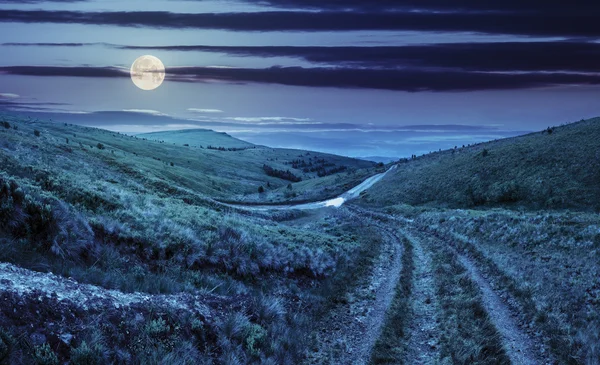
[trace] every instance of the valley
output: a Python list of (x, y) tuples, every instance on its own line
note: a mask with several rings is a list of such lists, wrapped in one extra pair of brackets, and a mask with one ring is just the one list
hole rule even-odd
[[(71, 364), (133, 363), (138, 364), (505, 364), (600, 364), (600, 226), (598, 185), (600, 118), (590, 119), (530, 135), (444, 151), (386, 165), (309, 151), (277, 149), (254, 145), (212, 131), (198, 130), (130, 136), (102, 130), (2, 115), (0, 135), (0, 363)], [(290, 174), (301, 179), (292, 183)]]

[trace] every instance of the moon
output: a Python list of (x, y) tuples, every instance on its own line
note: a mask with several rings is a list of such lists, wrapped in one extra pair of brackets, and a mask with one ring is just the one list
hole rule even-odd
[(165, 68), (161, 60), (154, 56), (149, 55), (145, 55), (136, 59), (132, 65), (130, 71), (130, 75), (133, 82), (137, 87), (143, 90), (153, 90), (159, 87), (165, 79)]

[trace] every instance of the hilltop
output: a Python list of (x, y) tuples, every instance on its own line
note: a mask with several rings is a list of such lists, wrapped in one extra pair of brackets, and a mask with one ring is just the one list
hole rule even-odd
[(163, 141), (166, 143), (175, 143), (175, 144), (207, 148), (208, 146), (228, 148), (250, 148), (255, 146), (254, 144), (235, 138), (223, 132), (217, 132), (207, 129), (188, 129), (186, 130), (182, 130), (155, 132), (139, 134), (137, 136), (141, 138), (145, 138), (156, 141)]
[(363, 203), (372, 206), (388, 206), (396, 204), (422, 205), (457, 208), (476, 207), (495, 207), (500, 206), (531, 209), (591, 209), (600, 210), (600, 117), (556, 127), (552, 127), (540, 132), (464, 147), (448, 150), (400, 161), (398, 168), (373, 188), (368, 195), (364, 196)]

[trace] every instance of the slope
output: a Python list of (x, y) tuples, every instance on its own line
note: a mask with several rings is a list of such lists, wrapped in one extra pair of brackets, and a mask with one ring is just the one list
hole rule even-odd
[(594, 118), (522, 136), (494, 141), (430, 154), (401, 162), (395, 172), (391, 173), (364, 196), (363, 203), (374, 206), (401, 204), (443, 206), (456, 208), (506, 206), (515, 208), (538, 209), (542, 208), (559, 209), (569, 208), (600, 210), (600, 118)]

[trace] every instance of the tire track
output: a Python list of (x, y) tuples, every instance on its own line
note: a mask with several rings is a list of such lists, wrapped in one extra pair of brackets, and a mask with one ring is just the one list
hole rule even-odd
[(483, 277), (477, 267), (466, 256), (456, 253), (460, 262), (467, 270), (470, 274), (472, 279), (477, 283), (481, 292), (484, 306), (489, 315), (492, 322), (501, 335), (504, 348), (512, 363), (516, 364), (533, 365), (541, 363), (533, 350), (535, 347), (531, 338), (525, 332), (521, 330), (508, 307), (495, 292), (488, 281)]
[(404, 236), (412, 242), (415, 262), (414, 287), (412, 298), (412, 318), (410, 326), (411, 333), (407, 347), (406, 364), (436, 364), (440, 362), (439, 345), (439, 334), (440, 334), (438, 314), (440, 310), (435, 291), (433, 267), (429, 253), (424, 250), (420, 241), (405, 232)]
[(382, 249), (369, 278), (348, 296), (352, 299), (347, 303), (341, 305), (330, 312), (316, 328), (319, 337), (316, 351), (309, 353), (306, 360), (306, 364), (354, 364), (358, 365), (367, 364), (370, 358), (372, 350), (382, 330), (386, 313), (392, 302), (402, 266), (402, 246), (394, 235), (382, 228), (381, 232), (385, 237), (385, 245)]

